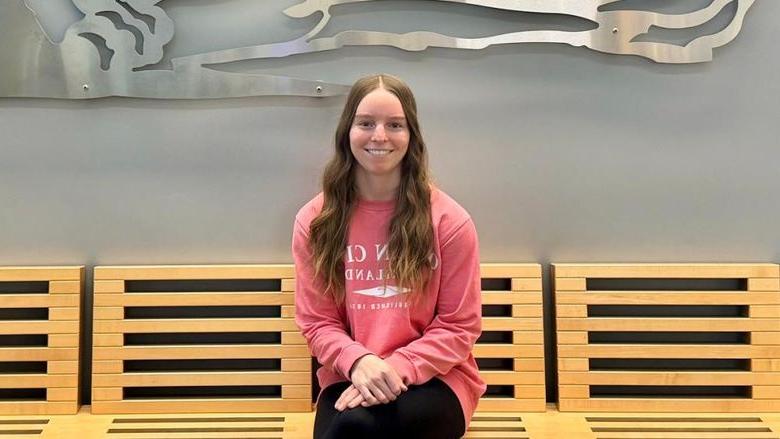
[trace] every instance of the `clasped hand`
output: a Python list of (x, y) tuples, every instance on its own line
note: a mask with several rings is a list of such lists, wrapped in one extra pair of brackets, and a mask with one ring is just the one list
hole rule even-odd
[(395, 400), (400, 394), (408, 390), (401, 378), (394, 368), (382, 359), (375, 355), (370, 354), (357, 359), (350, 373), (350, 379), (352, 383), (341, 395), (335, 404), (335, 408), (340, 411), (360, 405), (364, 407), (381, 404), (385, 404)]

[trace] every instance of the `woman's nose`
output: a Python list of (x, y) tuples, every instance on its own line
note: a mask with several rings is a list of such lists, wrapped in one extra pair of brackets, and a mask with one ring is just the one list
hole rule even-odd
[(372, 138), (371, 139), (372, 141), (381, 142), (386, 141), (387, 139), (386, 133), (383, 126), (381, 125), (377, 125), (373, 132)]

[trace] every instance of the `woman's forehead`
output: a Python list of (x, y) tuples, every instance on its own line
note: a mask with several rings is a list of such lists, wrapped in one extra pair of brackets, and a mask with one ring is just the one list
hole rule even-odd
[(383, 114), (392, 117), (397, 117), (404, 118), (403, 106), (397, 96), (390, 92), (382, 88), (378, 88), (365, 96), (358, 105), (356, 112), (356, 116)]

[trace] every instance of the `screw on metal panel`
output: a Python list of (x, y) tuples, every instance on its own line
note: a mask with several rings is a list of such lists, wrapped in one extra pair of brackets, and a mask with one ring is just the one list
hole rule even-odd
[(89, 85), (88, 84), (84, 84), (83, 86), (83, 90), (86, 91), (90, 90), (89, 89)]
[(321, 94), (323, 91), (323, 87), (321, 86), (317, 86), (316, 89), (315, 88), (317, 94)]
[(615, 34), (617, 34), (619, 31), (620, 30), (616, 27), (612, 29), (612, 33)]

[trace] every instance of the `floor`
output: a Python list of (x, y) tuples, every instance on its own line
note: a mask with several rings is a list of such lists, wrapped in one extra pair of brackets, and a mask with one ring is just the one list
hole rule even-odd
[[(539, 439), (638, 439), (643, 438), (694, 439), (780, 439), (780, 412), (768, 414), (615, 414), (559, 413), (553, 404), (543, 413), (477, 413), (465, 438), (503, 439), (516, 438)], [(76, 416), (0, 416), (0, 439), (32, 438), (83, 439), (139, 439), (182, 438), (195, 439), (218, 438), (223, 439), (254, 438), (299, 439), (310, 438), (314, 413), (179, 415), (91, 415), (88, 406), (84, 406)]]

